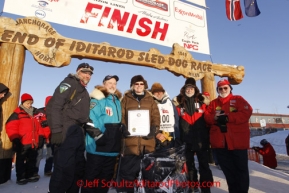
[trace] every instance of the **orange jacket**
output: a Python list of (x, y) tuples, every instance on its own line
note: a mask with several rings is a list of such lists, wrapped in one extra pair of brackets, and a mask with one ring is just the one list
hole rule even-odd
[[(248, 102), (241, 96), (229, 94), (226, 98), (219, 97), (213, 100), (209, 105), (205, 114), (205, 118), (206, 122), (210, 125), (210, 142), (212, 148), (225, 148), (226, 143), (229, 150), (240, 149), (248, 149), (249, 147), (250, 132), (249, 127), (249, 120), (252, 113), (252, 108)], [(216, 112), (223, 110), (228, 117), (227, 129), (227, 133), (221, 133), (220, 128), (216, 125), (217, 123), (214, 119)]]

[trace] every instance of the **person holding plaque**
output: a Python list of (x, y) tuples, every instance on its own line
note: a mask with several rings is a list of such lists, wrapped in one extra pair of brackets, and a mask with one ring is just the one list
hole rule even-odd
[[(188, 177), (189, 181), (195, 184), (213, 183), (213, 178), (212, 173), (209, 167), (208, 161), (209, 137), (209, 128), (206, 123), (204, 118), (204, 114), (207, 108), (206, 104), (204, 102), (204, 98), (202, 94), (196, 85), (196, 82), (194, 78), (189, 78), (185, 81), (185, 85), (181, 88), (180, 93), (177, 97), (174, 98), (175, 105), (177, 106), (178, 113), (180, 117), (179, 125), (180, 129), (181, 137), (181, 141), (186, 144), (185, 154), (186, 156), (186, 162), (188, 169)], [(200, 181), (198, 181), (198, 176), (194, 161), (194, 156), (196, 153), (199, 164)], [(210, 187), (205, 187), (201, 187), (201, 192), (208, 193), (210, 192)], [(193, 187), (190, 187), (190, 192), (200, 192), (197, 186)]]
[(127, 128), (130, 134), (125, 136), (124, 137), (122, 143), (121, 158), (120, 158), (118, 171), (117, 180), (126, 182), (124, 186), (118, 188), (117, 191), (120, 192), (126, 191), (127, 192), (134, 192), (133, 186), (129, 186), (129, 184), (134, 184), (135, 180), (136, 180), (140, 170), (140, 165), (143, 154), (150, 153), (155, 151), (156, 139), (155, 139), (159, 131), (160, 119), (160, 115), (158, 107), (150, 93), (146, 89), (148, 88), (147, 81), (141, 75), (137, 75), (132, 77), (130, 85), (131, 89), (125, 93), (123, 98), (121, 102), (122, 110), (122, 122)]

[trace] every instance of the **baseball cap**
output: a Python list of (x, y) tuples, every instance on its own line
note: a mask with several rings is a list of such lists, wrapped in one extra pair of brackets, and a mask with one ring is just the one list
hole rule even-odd
[(77, 70), (77, 71), (80, 70), (83, 72), (91, 72), (93, 75), (93, 72), (94, 68), (87, 63), (82, 63), (78, 65)]
[(103, 79), (103, 83), (104, 82), (113, 78), (117, 81), (119, 80), (119, 77), (116, 75), (109, 75), (105, 76), (105, 78)]

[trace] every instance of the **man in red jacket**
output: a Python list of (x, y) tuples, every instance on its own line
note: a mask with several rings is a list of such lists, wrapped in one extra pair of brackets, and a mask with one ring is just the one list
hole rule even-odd
[(229, 192), (248, 192), (249, 186), (249, 181), (248, 158), (247, 150), (249, 147), (250, 132), (249, 127), (249, 120), (252, 113), (252, 108), (248, 102), (243, 97), (232, 94), (232, 87), (228, 80), (224, 79), (217, 82), (217, 91), (219, 96), (210, 103), (205, 112), (205, 119), (208, 125), (210, 125), (210, 139), (211, 147), (215, 149), (218, 160), (227, 181)]
[(262, 139), (260, 142), (260, 144), (264, 147), (262, 148), (258, 147), (254, 147), (252, 148), (263, 156), (263, 165), (264, 165), (273, 169), (275, 169), (277, 166), (276, 154), (274, 149), (270, 143), (265, 139)]

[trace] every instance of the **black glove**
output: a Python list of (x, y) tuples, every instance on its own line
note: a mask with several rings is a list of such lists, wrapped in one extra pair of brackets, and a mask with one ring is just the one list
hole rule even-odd
[(174, 141), (174, 145), (176, 149), (177, 148), (183, 145), (183, 142), (178, 138), (177, 137)]
[(217, 122), (220, 124), (226, 124), (228, 121), (228, 116), (224, 114), (219, 116), (218, 115)]
[(53, 145), (60, 146), (62, 143), (63, 137), (62, 132), (58, 132), (60, 133), (52, 133), (51, 136), (51, 144)]
[(41, 134), (39, 137), (38, 148), (43, 148), (44, 144), (44, 138)]
[(95, 142), (96, 141), (102, 137), (103, 135), (103, 134), (100, 130), (100, 129), (94, 127), (93, 121), (90, 118), (89, 122), (86, 123), (84, 127), (84, 128), (86, 132), (90, 137), (94, 138)]
[(220, 115), (219, 117), (218, 115), (217, 121), (217, 125), (220, 129), (222, 133), (226, 133), (227, 131), (227, 127), (226, 123), (228, 122), (228, 116), (226, 115)]
[(130, 136), (130, 132), (129, 132), (127, 127), (123, 124), (122, 123), (120, 129), (124, 138), (128, 138), (126, 137)]
[(45, 121), (43, 121), (40, 123), (42, 128), (44, 128), (48, 126), (48, 123), (46, 119)]
[(15, 138), (14, 140), (13, 138), (12, 145), (12, 150), (16, 152), (21, 152), (23, 146), (19, 138)]
[(156, 133), (156, 126), (151, 126), (150, 131), (150, 133), (146, 136), (142, 137), (143, 139), (148, 140), (154, 138)]

